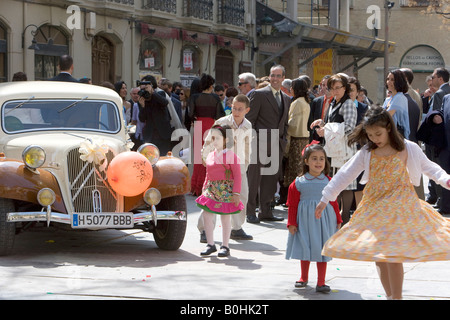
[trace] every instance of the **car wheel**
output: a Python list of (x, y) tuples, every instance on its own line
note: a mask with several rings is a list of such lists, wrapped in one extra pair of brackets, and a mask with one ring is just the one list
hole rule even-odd
[(15, 223), (9, 222), (6, 221), (8, 211), (9, 212), (13, 212), (15, 209), (12, 200), (8, 199), (0, 198), (0, 256), (4, 256), (9, 255), (12, 251), (14, 245), (15, 233)]
[[(187, 224), (187, 220), (158, 220), (156, 226), (153, 231), (153, 235), (156, 243), (160, 249), (167, 250), (177, 250), (181, 245), (184, 239), (186, 231)], [(186, 203), (185, 196), (181, 195), (168, 198), (162, 199), (160, 204), (157, 206), (157, 210), (167, 210), (186, 211)]]

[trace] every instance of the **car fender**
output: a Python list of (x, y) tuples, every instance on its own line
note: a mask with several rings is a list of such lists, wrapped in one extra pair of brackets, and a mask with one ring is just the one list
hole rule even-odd
[(63, 202), (59, 185), (56, 179), (49, 171), (37, 168), (34, 172), (26, 167), (23, 162), (11, 159), (5, 159), (5, 158), (0, 161), (0, 197), (5, 198), (24, 201), (38, 204), (37, 197), (37, 193), (44, 188), (50, 188), (55, 192), (56, 200), (52, 206), (53, 210), (64, 213), (68, 212), (67, 211)]

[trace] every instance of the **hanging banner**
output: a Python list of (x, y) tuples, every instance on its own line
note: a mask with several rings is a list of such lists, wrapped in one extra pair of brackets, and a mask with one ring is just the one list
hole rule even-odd
[(183, 66), (184, 70), (189, 71), (193, 69), (193, 52), (189, 50), (184, 50), (183, 53)]
[[(320, 84), (320, 83), (322, 79), (325, 75), (331, 75), (333, 74), (332, 70), (333, 64), (333, 53), (332, 49), (329, 49), (317, 57), (313, 60), (313, 70), (314, 74), (313, 85)], [(314, 53), (318, 52), (321, 49), (314, 49)]]

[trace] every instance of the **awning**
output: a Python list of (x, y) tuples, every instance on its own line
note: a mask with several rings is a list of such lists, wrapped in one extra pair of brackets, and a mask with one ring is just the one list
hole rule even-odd
[[(355, 58), (352, 63), (341, 69), (344, 70), (352, 66), (359, 69), (378, 58), (383, 58), (384, 54), (385, 40), (373, 37), (365, 37), (329, 27), (317, 26), (305, 23), (297, 22), (276, 11), (269, 7), (257, 1), (256, 5), (257, 25), (257, 30), (261, 30), (261, 21), (266, 16), (270, 17), (273, 21), (273, 26), (275, 30), (271, 36), (259, 36), (258, 42), (259, 53), (269, 56), (260, 64), (264, 65), (270, 62), (292, 48), (296, 47), (301, 48), (308, 48), (321, 49), (298, 65), (300, 67), (310, 62), (328, 49), (333, 49), (340, 55), (351, 55)], [(389, 53), (395, 52), (395, 42), (389, 42)]]

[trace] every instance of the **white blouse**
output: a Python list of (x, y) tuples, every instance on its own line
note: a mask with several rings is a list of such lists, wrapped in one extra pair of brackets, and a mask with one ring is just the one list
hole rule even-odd
[[(362, 171), (364, 172), (359, 184), (366, 184), (369, 179), (370, 163), (371, 153), (366, 145), (360, 150), (349, 160), (345, 163), (333, 177), (322, 192), (322, 202), (327, 203), (336, 199), (340, 192), (346, 188), (353, 180), (357, 178)], [(415, 143), (408, 140), (404, 140), (406, 145), (407, 153), (407, 168), (412, 184), (419, 187), (422, 173), (443, 187), (450, 189), (447, 183), (450, 179), (450, 175), (445, 172), (440, 166), (428, 159), (420, 147)]]

